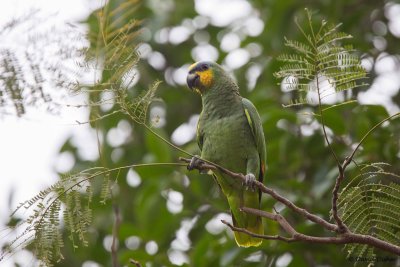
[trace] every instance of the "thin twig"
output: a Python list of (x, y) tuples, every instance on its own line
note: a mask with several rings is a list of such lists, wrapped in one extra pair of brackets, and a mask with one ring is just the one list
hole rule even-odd
[(142, 267), (142, 265), (137, 261), (133, 259), (129, 259), (129, 262), (137, 267)]
[[(61, 192), (55, 197), (47, 202), (47, 206), (42, 213), (37, 221), (38, 225), (39, 225), (43, 222), (45, 215), (49, 212), (50, 208), (55, 202), (60, 200), (60, 198), (66, 194), (74, 188), (79, 186), (85, 182), (93, 179), (101, 175), (112, 173), (112, 172), (130, 168), (148, 167), (155, 166), (186, 166), (182, 163), (144, 163), (142, 164), (134, 164), (110, 169), (104, 168), (98, 168), (96, 167), (88, 170), (95, 170), (99, 169), (100, 170), (92, 174), (87, 174), (83, 172), (77, 174), (82, 175), (88, 175), (88, 176), (77, 182), (65, 189)], [(23, 231), (25, 232), (29, 232), (29, 227)], [(1, 253), (0, 260), (4, 257)], [(21, 205), (15, 212), (23, 206)], [(17, 240), (19, 239), (15, 239), (15, 241)]]
[(114, 222), (113, 235), (112, 239), (111, 252), (113, 267), (119, 267), (118, 258), (118, 250), (117, 246), (119, 229), (121, 221), (121, 218), (119, 208), (117, 205), (114, 205), (113, 210), (114, 208)]
[(273, 240), (279, 240), (287, 242), (291, 242), (296, 240), (292, 238), (290, 238), (285, 237), (278, 235), (262, 235), (253, 233), (246, 229), (242, 228), (236, 227), (224, 220), (221, 220), (221, 222), (225, 224), (233, 230), (233, 231), (245, 233), (251, 236), (262, 239)]
[(151, 127), (146, 124), (143, 124), (144, 127), (150, 132), (158, 138), (167, 144), (171, 147), (181, 152), (182, 153), (192, 157), (195, 156), (185, 150), (175, 145), (171, 142), (167, 140), (167, 139), (163, 137), (159, 134), (154, 131)]
[(367, 137), (381, 125), (385, 122), (397, 117), (400, 117), (400, 112), (386, 118), (375, 125), (364, 135), (358, 144), (354, 149), (350, 155), (344, 161), (339, 167), (339, 174), (336, 180), (335, 185), (332, 192), (332, 215), (336, 222), (338, 226), (341, 233), (347, 232), (349, 231), (347, 227), (343, 222), (338, 214), (337, 202), (339, 197), (339, 192), (340, 186), (345, 177), (345, 171), (348, 166), (353, 160), (355, 154)]
[(270, 236), (272, 235), (261, 235), (253, 233), (243, 228), (236, 227), (225, 221), (221, 219), (221, 222), (225, 224), (233, 230), (233, 231), (245, 233), (251, 236), (262, 239), (271, 240), (279, 240), (287, 242), (291, 242), (300, 241), (311, 243), (330, 244), (351, 244), (353, 243), (370, 245), (392, 253), (400, 256), (400, 247), (387, 242), (381, 240), (369, 235), (365, 235), (350, 233), (346, 233), (337, 237), (326, 237), (312, 236), (299, 233), (296, 230), (291, 237), (285, 237), (278, 235)]
[(286, 232), (292, 236), (294, 236), (297, 232), (283, 216), (279, 214), (275, 214), (260, 210), (246, 207), (242, 207), (241, 210), (247, 213), (270, 219), (279, 223), (280, 225), (285, 231)]
[(348, 159), (350, 158), (346, 158), (344, 162), (340, 167), (339, 170), (339, 174), (337, 178), (336, 179), (334, 187), (332, 193), (332, 216), (336, 222), (337, 223), (339, 232), (342, 233), (349, 232), (349, 230), (342, 220), (338, 214), (337, 202), (339, 197), (339, 192), (340, 186), (345, 177), (344, 174), (344, 170), (343, 166), (347, 166), (351, 160)]
[(78, 125), (82, 125), (91, 123), (96, 122), (111, 116), (122, 112), (119, 110), (115, 110), (117, 111), (114, 111), (110, 113), (108, 113), (104, 115), (96, 117), (92, 119), (85, 121), (81, 121), (83, 122), (76, 120), (75, 121)]
[(321, 94), (319, 84), (318, 72), (316, 75), (316, 85), (318, 97), (318, 103), (321, 121), (323, 133), (326, 142), (331, 153), (335, 160), (336, 164), (338, 168), (339, 174), (335, 182), (335, 185), (332, 194), (332, 215), (338, 227), (338, 230), (340, 233), (344, 233), (348, 231), (347, 227), (338, 215), (337, 206), (336, 204), (337, 202), (340, 185), (344, 178), (344, 171), (343, 166), (340, 162), (338, 157), (335, 152), (330, 142), (327, 134), (325, 125), (325, 121), (323, 113), (321, 98)]
[(349, 157), (350, 161), (352, 160), (355, 154), (367, 137), (381, 125), (385, 122), (397, 117), (399, 117), (400, 119), (400, 112), (386, 118), (375, 125), (364, 135), (358, 144), (354, 149)]
[(327, 144), (331, 153), (334, 158), (339, 169), (341, 168), (340, 162), (330, 142), (326, 131), (325, 122), (323, 114), (322, 104), (321, 97), (320, 89), (319, 85), (319, 81), (318, 72), (316, 75), (316, 85), (318, 97), (318, 102), (319, 108), (322, 127), (324, 137)]

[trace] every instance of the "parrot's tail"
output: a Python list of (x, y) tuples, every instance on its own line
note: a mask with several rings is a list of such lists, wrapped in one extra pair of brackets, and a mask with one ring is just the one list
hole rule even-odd
[[(252, 215), (246, 215), (253, 218), (248, 218), (248, 223), (246, 226), (242, 226), (238, 224), (234, 217), (232, 212), (232, 215), (233, 225), (237, 227), (244, 228), (251, 232), (255, 234), (263, 235), (264, 233), (264, 229), (261, 217), (256, 216)], [(251, 236), (245, 233), (234, 231), (234, 234), (235, 240), (238, 246), (243, 247), (260, 246), (262, 242), (262, 239), (254, 237)]]

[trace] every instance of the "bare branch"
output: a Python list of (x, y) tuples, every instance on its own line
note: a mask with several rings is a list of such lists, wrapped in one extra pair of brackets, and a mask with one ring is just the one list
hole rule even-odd
[(264, 217), (275, 221), (279, 223), (286, 233), (290, 234), (290, 237), (262, 235), (255, 234), (245, 229), (236, 227), (231, 225), (225, 221), (221, 221), (230, 227), (234, 231), (242, 232), (258, 238), (266, 239), (271, 240), (281, 240), (287, 242), (301, 241), (313, 243), (336, 244), (347, 244), (354, 243), (365, 244), (370, 245), (395, 254), (400, 255), (400, 247), (373, 237), (374, 236), (356, 234), (349, 232), (341, 235), (337, 237), (320, 237), (305, 235), (297, 232), (289, 223), (284, 217), (279, 214), (273, 214), (263, 211), (245, 207), (241, 208), (245, 212)]
[(121, 218), (119, 208), (117, 205), (114, 205), (114, 218), (115, 218), (114, 222), (113, 235), (112, 239), (111, 252), (113, 267), (119, 267), (118, 258), (117, 252), (118, 250), (117, 246), (118, 238), (119, 227), (121, 222)]
[(339, 174), (336, 180), (334, 188), (332, 194), (332, 214), (335, 221), (338, 227), (338, 232), (343, 233), (348, 232), (348, 229), (341, 219), (338, 214), (337, 207), (338, 194), (340, 185), (344, 178), (344, 170), (343, 166), (340, 162), (338, 157), (335, 152), (329, 140), (326, 130), (325, 121), (323, 113), (321, 98), (321, 94), (319, 84), (319, 78), (317, 73), (316, 78), (316, 84), (318, 95), (318, 102), (321, 121), (323, 133), (326, 142), (331, 153), (334, 158), (338, 168)]
[(339, 169), (341, 168), (340, 162), (329, 140), (326, 130), (324, 118), (323, 113), (321, 98), (320, 86), (318, 85), (320, 84), (319, 80), (319, 76), (320, 75), (316, 74), (316, 84), (318, 99), (318, 104), (319, 108), (322, 127), (323, 133), (323, 135), (331, 153), (334, 158)]
[(286, 232), (292, 236), (294, 236), (297, 232), (283, 216), (279, 214), (274, 214), (267, 212), (251, 208), (246, 207), (242, 207), (241, 210), (247, 213), (248, 213), (263, 217), (273, 220), (279, 223), (280, 225), (285, 231)]
[[(267, 187), (262, 183), (258, 181), (254, 181), (254, 183), (262, 192), (271, 196), (275, 199), (283, 204), (295, 212), (303, 216), (309, 220), (324, 227), (325, 228), (330, 231), (338, 231), (338, 225), (332, 224), (320, 217), (309, 212), (305, 209), (297, 206), (292, 202), (288, 199), (282, 196), (272, 189)], [(245, 177), (243, 174), (237, 173), (232, 172), (218, 165), (211, 162), (206, 161), (202, 159), (202, 164), (196, 167), (199, 171), (206, 170), (204, 171), (211, 170), (217, 170), (243, 182), (245, 181)], [(183, 158), (179, 158), (179, 160), (190, 164), (190, 159)]]
[[(348, 166), (353, 160), (355, 154), (367, 137), (381, 125), (385, 122), (395, 118), (400, 117), (400, 112), (386, 118), (375, 125), (363, 136), (361, 140), (351, 153), (338, 168), (339, 170), (339, 174), (336, 180), (335, 185), (332, 192), (332, 215), (336, 222), (339, 228), (339, 233), (344, 233), (349, 231), (347, 227), (343, 222), (338, 214), (337, 203), (340, 186), (345, 177), (345, 171)], [(322, 112), (321, 115), (323, 118)]]
[[(391, 119), (400, 118), (400, 112), (399, 112), (395, 114), (386, 118), (375, 125), (364, 135), (359, 143), (354, 149), (349, 157), (349, 163), (350, 163), (358, 149), (359, 149), (361, 145), (369, 135), (385, 122), (391, 120)], [(346, 166), (347, 168), (347, 165), (344, 165), (344, 170)]]
[[(242, 211), (270, 219), (277, 222), (290, 237), (286, 237), (278, 235), (261, 235), (253, 233), (243, 228), (236, 227), (222, 219), (222, 223), (226, 224), (231, 230), (244, 233), (254, 237), (269, 240), (279, 240), (287, 242), (302, 241), (312, 243), (335, 244), (349, 244), (353, 243), (369, 245), (400, 256), (400, 246), (398, 246), (369, 235), (354, 234), (345, 226), (344, 230), (340, 229), (340, 225), (332, 224), (316, 215), (309, 212), (308, 211), (297, 206), (293, 203), (273, 190), (267, 187), (260, 182), (256, 181), (254, 183), (262, 192), (271, 196), (295, 212), (303, 216), (309, 220), (318, 224), (331, 231), (336, 232), (340, 236), (327, 237), (311, 236), (300, 233), (298, 233), (290, 223), (280, 214), (275, 214), (259, 210), (246, 207), (241, 208)], [(208, 171), (206, 170), (218, 171), (228, 175), (233, 178), (241, 180), (243, 183), (245, 180), (245, 176), (239, 173), (235, 173), (218, 165), (207, 161), (203, 160), (196, 166), (191, 166), (200, 171)], [(335, 186), (336, 198), (340, 183), (344, 178), (342, 167), (340, 173)], [(352, 158), (346, 158), (342, 166), (346, 166), (351, 162)], [(184, 158), (179, 158), (179, 160), (189, 164), (192, 160)]]
[(258, 238), (269, 240), (279, 240), (287, 242), (291, 242), (296, 240), (292, 238), (289, 238), (277, 235), (272, 236), (270, 235), (261, 235), (253, 233), (247, 230), (247, 229), (236, 227), (229, 223), (224, 220), (221, 220), (221, 222), (225, 224), (234, 231), (239, 232), (245, 233), (251, 236)]
[(337, 178), (336, 179), (334, 188), (332, 192), (332, 216), (336, 222), (337, 224), (339, 233), (344, 233), (349, 232), (348, 228), (347, 227), (343, 222), (339, 216), (338, 214), (337, 203), (340, 186), (341, 183), (344, 179), (344, 168), (341, 166), (347, 166), (348, 164), (348, 158), (346, 158), (345, 162), (340, 166), (339, 170), (339, 174)]

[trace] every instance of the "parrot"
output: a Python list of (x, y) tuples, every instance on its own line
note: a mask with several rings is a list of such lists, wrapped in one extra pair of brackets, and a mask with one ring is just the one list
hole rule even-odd
[[(254, 182), (256, 178), (262, 183), (266, 169), (266, 144), (261, 119), (253, 103), (240, 95), (238, 86), (230, 75), (219, 64), (209, 61), (201, 61), (190, 65), (187, 77), (187, 84), (190, 89), (200, 95), (202, 100), (202, 107), (197, 126), (197, 142), (202, 155), (193, 157), (188, 167), (190, 169), (196, 160), (204, 160), (209, 161), (237, 173), (245, 174), (246, 179), (244, 183), (239, 182), (233, 178), (218, 171), (213, 171), (212, 174), (228, 202), (231, 212), (233, 225), (242, 228), (259, 235), (264, 235), (264, 228), (261, 217), (241, 211), (241, 207), (260, 209), (261, 191), (255, 192)], [(249, 247), (261, 245), (262, 239), (240, 232), (234, 231), (234, 238), (239, 247)]]

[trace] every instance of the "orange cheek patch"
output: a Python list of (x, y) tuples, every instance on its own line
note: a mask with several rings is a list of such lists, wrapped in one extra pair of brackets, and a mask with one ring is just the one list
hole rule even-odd
[(205, 86), (206, 87), (210, 87), (213, 81), (213, 75), (211, 70), (210, 69), (205, 71), (200, 72), (196, 73), (199, 75), (201, 84)]

